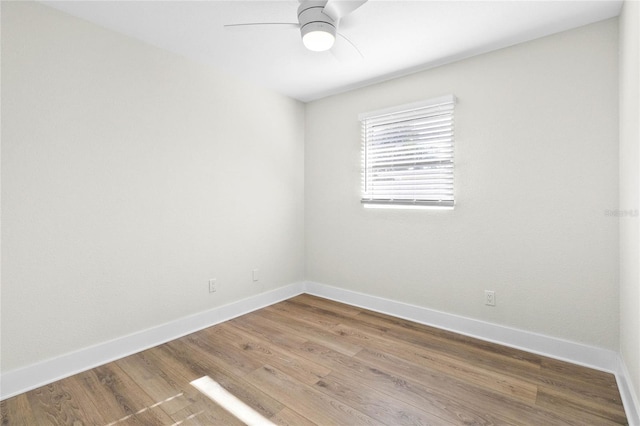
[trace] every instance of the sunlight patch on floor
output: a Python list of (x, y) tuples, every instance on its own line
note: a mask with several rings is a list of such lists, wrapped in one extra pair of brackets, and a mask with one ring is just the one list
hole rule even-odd
[(162, 404), (170, 401), (176, 398), (183, 396), (184, 392), (180, 392), (180, 393), (170, 397), (164, 400), (144, 408), (136, 412), (121, 418), (106, 425), (107, 426), (112, 426), (124, 421), (125, 421), (134, 416), (142, 413), (148, 410), (156, 407)]
[(180, 421), (178, 421), (172, 424), (171, 426), (177, 426), (188, 420), (190, 420), (198, 416), (199, 415), (204, 413), (204, 410), (202, 410), (198, 412), (190, 415), (184, 419)]
[(270, 421), (247, 405), (225, 389), (219, 384), (208, 376), (204, 376), (189, 383), (209, 398), (221, 406), (230, 413), (249, 426), (276, 426)]

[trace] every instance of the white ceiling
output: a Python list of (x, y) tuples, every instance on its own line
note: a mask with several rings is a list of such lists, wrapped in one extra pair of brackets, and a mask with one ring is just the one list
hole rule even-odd
[(260, 28), (224, 29), (223, 24), (253, 22), (297, 22), (298, 1), (236, 1), (43, 1), (48, 5), (97, 24), (206, 64), (305, 102), (340, 92), (548, 35), (616, 16), (621, 12), (622, 0), (587, 1), (564, 0), (542, 1), (426, 1), (372, 0), (341, 21), (339, 31), (357, 45), (364, 58), (339, 37), (333, 52), (310, 52), (303, 47), (298, 28)]

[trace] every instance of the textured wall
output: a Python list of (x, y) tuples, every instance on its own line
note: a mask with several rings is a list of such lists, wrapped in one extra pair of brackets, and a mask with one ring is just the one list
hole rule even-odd
[[(35, 3), (2, 2), (2, 368), (3, 372), (154, 326), (303, 279), (303, 200), (304, 104), (260, 88)], [(208, 278), (218, 278), (218, 293), (208, 294)], [(260, 269), (260, 282), (252, 282), (251, 269)]]
[(620, 350), (635, 389), (636, 397), (640, 397), (640, 276), (639, 272), (640, 254), (639, 246), (640, 238), (639, 217), (637, 213), (640, 208), (640, 151), (639, 147), (640, 141), (640, 4), (636, 1), (625, 1), (620, 18), (620, 212), (635, 212), (635, 216), (624, 215), (620, 217), (620, 319), (621, 323), (620, 336)]
[[(617, 18), (310, 103), (306, 110), (305, 182), (306, 275), (309, 280), (605, 348), (618, 349), (618, 220), (606, 213), (618, 209), (618, 117)], [(364, 209), (359, 202), (360, 172), (360, 140), (359, 113), (439, 96), (450, 93), (458, 97), (455, 122), (456, 144), (455, 182), (457, 205), (454, 211), (394, 210)], [(497, 307), (483, 305), (483, 290), (496, 290)]]

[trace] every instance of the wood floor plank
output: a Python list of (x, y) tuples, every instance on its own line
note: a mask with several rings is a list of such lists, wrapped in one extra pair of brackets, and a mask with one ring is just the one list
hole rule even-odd
[(235, 350), (225, 344), (220, 337), (216, 335), (215, 328), (212, 330), (206, 329), (199, 333), (190, 334), (176, 341), (176, 342), (187, 344), (193, 348), (197, 348), (202, 352), (208, 354), (208, 358), (215, 359), (216, 363), (221, 366), (226, 370), (238, 376), (242, 376), (253, 371), (261, 366), (259, 362), (243, 353)]
[(405, 320), (376, 312), (363, 310), (357, 317), (366, 324), (383, 326), (387, 328), (387, 335), (409, 343), (413, 343), (473, 362), (481, 362), (488, 367), (495, 366), (495, 370), (507, 372), (513, 368), (518, 376), (524, 370), (536, 372), (540, 369), (541, 356), (488, 342), (429, 326)]
[(286, 329), (281, 327), (278, 323), (265, 318), (261, 318), (254, 315), (247, 315), (230, 320), (226, 324), (235, 327), (247, 333), (260, 338), (282, 349), (289, 350), (307, 342), (309, 339), (306, 335), (293, 333)]
[(353, 344), (328, 331), (312, 321), (299, 320), (298, 318), (285, 315), (275, 309), (269, 310), (265, 309), (255, 312), (256, 316), (261, 319), (271, 320), (292, 334), (318, 342), (318, 343), (350, 356), (355, 354), (363, 348)]
[(355, 358), (371, 365), (378, 365), (380, 369), (402, 377), (410, 378), (409, 381), (423, 387), (427, 393), (441, 393), (447, 399), (458, 399), (464, 401), (464, 406), (474, 410), (483, 415), (494, 413), (508, 420), (508, 424), (527, 424), (531, 425), (562, 424), (570, 424), (577, 425), (581, 423), (568, 421), (565, 417), (554, 412), (510, 397), (504, 394), (474, 386), (447, 375), (424, 368), (416, 368), (415, 364), (393, 355), (381, 353), (368, 349), (364, 349)]
[(78, 376), (74, 376), (69, 378), (64, 379), (59, 382), (69, 394), (73, 396), (79, 407), (82, 407), (89, 424), (107, 424), (109, 417), (98, 409), (93, 402), (91, 396), (86, 393), (85, 390), (80, 381), (77, 380)]
[(163, 411), (170, 415), (193, 404), (194, 401), (189, 399), (188, 394), (193, 390), (186, 387), (185, 383), (180, 383), (170, 377), (164, 370), (154, 363), (146, 354), (146, 351), (117, 360), (116, 364), (136, 382), (144, 392), (148, 394), (156, 403), (160, 403)]
[(200, 425), (204, 426), (217, 425), (240, 426), (245, 424), (222, 407), (203, 397), (196, 400), (190, 405), (172, 414), (171, 417), (174, 421), (182, 426), (191, 425)]
[(286, 301), (264, 308), (265, 313), (273, 311), (309, 324), (324, 330), (328, 330), (340, 323), (342, 319), (351, 318), (341, 314), (308, 305), (302, 305), (294, 303), (290, 301)]
[(321, 378), (330, 373), (330, 369), (293, 353), (281, 349), (267, 341), (253, 336), (231, 325), (225, 324), (221, 324), (215, 328), (215, 333), (221, 340), (225, 344), (239, 351), (252, 357), (262, 365), (266, 364), (270, 364), (294, 378), (304, 383), (309, 384), (315, 383)]
[[(419, 346), (435, 354), (439, 353), (445, 355), (447, 359), (454, 359), (466, 364), (470, 364), (470, 359), (475, 364), (482, 363), (486, 369), (490, 370), (497, 374), (504, 375), (513, 372), (512, 377), (521, 377), (523, 370), (527, 371), (533, 376), (540, 370), (540, 357), (530, 355), (514, 349), (505, 351), (504, 347), (486, 342), (481, 342), (471, 338), (459, 338), (456, 334), (440, 330), (434, 333), (433, 328), (399, 319), (391, 319), (381, 314), (366, 317), (367, 321), (361, 320), (361, 315), (367, 315), (369, 311), (362, 311), (356, 318), (342, 315), (334, 319), (341, 323), (369, 335)], [(292, 314), (300, 314), (300, 310), (311, 308), (307, 316), (320, 315), (327, 315), (326, 311), (307, 306), (298, 299), (293, 299), (283, 303)], [(443, 336), (455, 338), (443, 340)], [(529, 395), (530, 400), (536, 395)], [(297, 309), (292, 307), (297, 305)], [(468, 344), (473, 341), (473, 345)]]
[[(525, 418), (531, 418), (549, 421), (544, 412), (538, 412), (533, 405), (535, 398), (534, 384), (525, 380), (514, 380), (511, 375), (504, 377), (495, 372), (494, 363), (488, 364), (479, 362), (483, 368), (489, 367), (486, 378), (481, 380), (476, 377), (468, 377), (458, 374), (458, 364), (440, 366), (440, 373), (449, 370), (454, 373), (453, 376), (465, 380), (457, 385), (463, 387), (464, 382), (482, 384), (482, 380), (490, 380), (496, 386), (489, 386), (500, 390), (507, 396), (521, 396), (520, 400), (530, 403), (525, 406)], [(523, 362), (517, 350), (513, 360), (508, 354), (504, 356), (500, 352), (499, 357), (507, 358), (512, 364), (512, 373), (519, 371), (528, 372), (529, 378), (533, 381), (538, 380), (535, 375), (539, 370), (539, 364), (532, 364), (527, 356)], [(403, 346), (405, 342), (399, 341), (392, 344), (385, 343), (383, 349), (396, 353), (406, 359), (414, 350), (420, 352), (422, 346), (408, 349)], [(269, 324), (270, 320), (253, 321), (249, 329), (250, 331), (268, 337), (274, 326)], [(476, 411), (470, 409), (464, 414), (470, 417), (477, 416), (475, 422), (480, 423), (490, 414), (485, 411)], [(409, 356), (414, 363), (425, 364), (424, 368), (431, 370), (434, 364), (424, 357), (424, 353), (418, 358)], [(518, 424), (528, 424), (518, 420), (518, 414), (510, 413), (509, 423)], [(246, 327), (246, 322), (234, 325), (241, 327)], [(289, 345), (288, 350), (296, 351), (295, 347)], [(312, 358), (317, 362), (322, 362), (322, 358)], [(519, 388), (523, 389), (521, 393), (513, 390)], [(469, 364), (470, 368), (479, 368)], [(505, 422), (504, 417), (500, 421)], [(563, 422), (562, 418), (557, 420)], [(304, 350), (299, 353), (304, 354)], [(473, 394), (468, 396), (473, 398)], [(479, 406), (484, 405), (479, 402)], [(538, 359), (537, 355), (534, 359)]]
[(621, 406), (621, 399), (616, 380), (613, 374), (585, 368), (561, 361), (550, 359), (544, 359), (541, 364), (541, 369), (538, 376), (539, 382), (543, 383), (547, 387), (553, 387), (561, 391), (592, 399), (598, 399), (604, 404), (611, 404)]
[(164, 424), (171, 421), (170, 417), (161, 410), (150, 409), (155, 405), (155, 401), (149, 396), (125, 373), (114, 363), (110, 363), (79, 374), (72, 378), (78, 382), (79, 388), (83, 390), (99, 412), (103, 414), (106, 424), (114, 422), (121, 422), (127, 419), (134, 423), (141, 424)]
[(382, 337), (378, 337), (354, 328), (340, 325), (333, 329), (335, 333), (353, 340), (355, 344), (374, 349), (401, 357), (420, 366), (445, 373), (471, 384), (493, 390), (529, 403), (535, 403), (537, 387), (533, 384), (493, 371), (489, 371), (480, 367), (469, 364), (448, 356), (442, 355), (435, 351), (426, 350), (421, 346), (412, 345), (407, 343)]
[[(419, 345), (437, 351), (430, 356), (418, 354), (426, 359), (431, 367), (443, 367), (453, 372), (461, 373), (460, 368), (468, 370), (460, 376), (479, 384), (497, 389), (501, 388), (509, 394), (513, 391), (522, 393), (523, 400), (531, 402), (535, 400), (534, 389), (541, 381), (550, 386), (563, 386), (565, 391), (578, 393), (581, 397), (588, 393), (591, 401), (598, 395), (602, 398), (607, 389), (612, 392), (604, 404), (612, 403), (615, 409), (610, 415), (624, 415), (615, 379), (611, 374), (585, 369), (566, 363), (537, 356), (524, 354), (520, 351), (486, 342), (478, 342), (477, 339), (456, 337), (453, 333), (437, 331), (438, 339), (442, 336), (453, 335), (455, 342), (461, 341), (467, 344), (472, 341), (471, 348), (466, 348), (466, 353), (476, 356), (480, 363), (484, 364), (481, 369), (468, 362), (466, 357), (458, 357), (456, 353), (451, 356), (439, 357), (438, 352), (450, 353), (431, 346), (431, 338), (429, 345), (423, 345), (425, 329), (431, 332), (431, 328), (399, 319), (389, 318), (381, 314), (375, 314), (375, 318), (384, 318), (383, 326), (379, 328), (363, 327), (356, 323), (358, 330), (391, 339), (399, 339), (404, 342)], [(569, 375), (573, 378), (569, 384), (562, 380), (558, 385), (553, 379), (555, 370), (563, 376)], [(299, 299), (287, 300), (287, 305), (302, 303)], [(444, 342), (444, 347), (448, 349), (457, 343)], [(505, 376), (511, 376), (519, 386), (514, 386), (514, 380), (509, 378), (505, 380)], [(541, 372), (540, 365), (543, 361), (546, 368)], [(581, 376), (587, 374), (585, 381), (580, 381)], [(434, 364), (433, 355), (440, 361)], [(362, 315), (367, 315), (368, 311), (362, 311)], [(487, 378), (487, 373), (490, 381), (483, 383)], [(576, 368), (580, 370), (581, 374), (576, 373)], [(469, 365), (474, 371), (468, 371)], [(400, 327), (400, 334), (396, 333)], [(442, 366), (442, 361), (447, 363)]]
[(274, 424), (281, 426), (313, 426), (316, 424), (309, 420), (287, 407), (279, 412), (270, 419)]
[(454, 425), (454, 422), (448, 421), (429, 412), (402, 401), (403, 393), (395, 393), (398, 398), (377, 390), (378, 386), (373, 387), (362, 384), (357, 378), (342, 374), (336, 371), (330, 375), (318, 381), (314, 387), (337, 400), (344, 401), (361, 412), (366, 414), (388, 425), (427, 425), (431, 424), (448, 425)]
[(162, 409), (157, 406), (151, 406), (140, 410), (136, 413), (108, 423), (104, 426), (131, 426), (150, 425), (171, 424), (172, 420)]
[(579, 419), (585, 424), (601, 425), (603, 426), (608, 425), (623, 424), (627, 421), (624, 413), (606, 407), (599, 404), (595, 404), (584, 398), (578, 399), (570, 397), (552, 388), (547, 388), (541, 387), (538, 392), (536, 405), (548, 410), (562, 413), (568, 417)]
[(159, 348), (150, 354), (163, 369), (173, 371), (180, 376), (187, 382), (206, 376), (214, 380), (246, 404), (266, 418), (270, 418), (285, 406), (264, 392), (226, 370), (217, 364), (217, 359), (208, 357), (206, 352), (202, 352), (202, 348), (192, 346), (186, 341), (174, 341)]
[(301, 295), (114, 362), (76, 375), (1, 402), (2, 425), (118, 425), (241, 425), (241, 421), (224, 408), (224, 401), (215, 402), (189, 383), (206, 375), (263, 417), (279, 425), (379, 424), (396, 425), (406, 424), (551, 425), (605, 425), (626, 424), (626, 419), (615, 377), (609, 374), (360, 308), (309, 295)]
[(2, 425), (35, 425), (36, 421), (28, 399), (27, 394), (22, 394), (0, 402), (0, 419)]
[(334, 326), (340, 323), (356, 325), (371, 329), (375, 332), (385, 333), (389, 330), (388, 326), (360, 320), (359, 316), (364, 312), (358, 309), (357, 313), (343, 313), (341, 309), (334, 309), (331, 304), (338, 305), (334, 302), (326, 301), (322, 304), (312, 302), (308, 303), (299, 298), (293, 298), (282, 302), (272, 307), (277, 308), (289, 315), (301, 317), (308, 317), (311, 323), (316, 322), (320, 323), (321, 319), (325, 319), (325, 321), (330, 322), (329, 327)]
[(330, 397), (323, 393), (288, 376), (270, 365), (265, 365), (247, 376), (247, 380), (274, 396), (300, 415), (319, 425), (348, 424), (357, 425), (382, 425), (382, 423), (362, 413), (345, 403)]
[(287, 300), (288, 302), (301, 303), (305, 305), (319, 308), (346, 316), (356, 316), (364, 310), (358, 307), (336, 302), (331, 300), (307, 294), (302, 294)]
[(86, 405), (82, 405), (78, 399), (82, 397), (77, 393), (69, 392), (67, 385), (68, 380), (62, 380), (27, 393), (27, 395), (33, 416), (37, 422), (33, 424), (62, 425), (91, 424), (101, 424), (103, 421), (103, 417), (95, 408), (95, 404)]
[(575, 405), (582, 406), (583, 410), (596, 412), (607, 413), (606, 415), (613, 417), (625, 417), (623, 406), (616, 398), (612, 398), (593, 389), (588, 387), (582, 389), (574, 387), (563, 382), (559, 382), (555, 379), (552, 386), (545, 384), (538, 385), (539, 391), (543, 390), (550, 395), (561, 395), (562, 399)]
[[(312, 342), (306, 342), (301, 344), (288, 346), (288, 350), (297, 353), (318, 363), (323, 363), (332, 369), (352, 375), (373, 388), (382, 389), (390, 395), (401, 394), (403, 399), (410, 401), (418, 407), (425, 408), (441, 417), (455, 421), (462, 419), (466, 422), (476, 424), (492, 424), (497, 420), (498, 424), (505, 423), (504, 419), (494, 418), (492, 414), (469, 409), (459, 402), (444, 396), (437, 390), (431, 392), (420, 389), (398, 376), (394, 376), (381, 370), (376, 366), (369, 365), (358, 360)], [(249, 330), (256, 334), (269, 338), (272, 326), (263, 321), (251, 324)], [(237, 323), (233, 326), (246, 327), (245, 323)], [(525, 424), (516, 422), (512, 424)]]
[[(363, 361), (358, 357), (350, 357), (308, 341), (301, 349), (309, 358), (319, 360), (323, 360), (337, 372), (349, 376), (367, 386), (398, 398), (438, 417), (454, 423), (487, 425), (494, 424), (527, 424), (516, 421), (509, 421), (500, 415), (500, 411), (492, 412), (467, 404), (464, 397), (476, 395), (457, 382), (449, 382), (437, 376), (428, 381), (415, 380), (403, 369), (401, 375), (374, 360), (374, 362)], [(457, 386), (468, 393), (460, 395), (455, 391)]]

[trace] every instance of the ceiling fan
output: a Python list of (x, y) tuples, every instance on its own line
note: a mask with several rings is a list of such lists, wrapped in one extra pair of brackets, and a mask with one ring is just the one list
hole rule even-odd
[(340, 20), (354, 11), (364, 4), (368, 0), (299, 0), (300, 4), (298, 8), (298, 23), (278, 22), (250, 23), (227, 24), (225, 27), (240, 27), (263, 26), (299, 28), (301, 33), (303, 43), (306, 48), (310, 50), (319, 52), (331, 49), (334, 45), (337, 36), (343, 39), (347, 42), (362, 56), (361, 52), (357, 48), (352, 42), (338, 31), (338, 27)]

